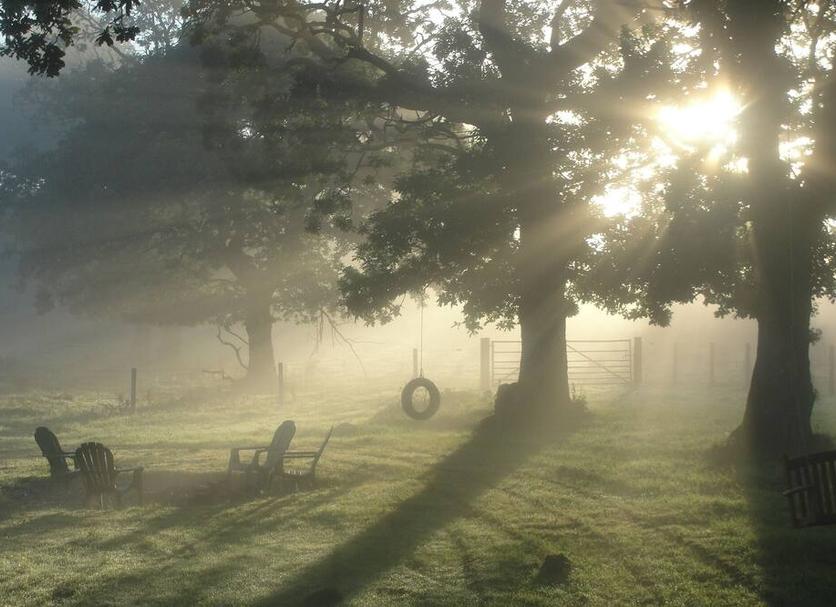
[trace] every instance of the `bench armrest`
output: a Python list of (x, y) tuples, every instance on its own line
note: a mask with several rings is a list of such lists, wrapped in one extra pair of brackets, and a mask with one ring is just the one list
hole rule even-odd
[(815, 485), (805, 485), (783, 491), (783, 496), (789, 496), (804, 492), (808, 492), (812, 490), (818, 490), (818, 487)]

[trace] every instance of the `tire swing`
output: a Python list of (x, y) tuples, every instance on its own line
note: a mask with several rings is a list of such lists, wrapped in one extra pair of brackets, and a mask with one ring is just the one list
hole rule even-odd
[[(423, 376), (423, 313), (424, 303), (423, 298), (420, 304), (420, 348), (419, 346), (420, 357), (419, 376), (408, 382), (404, 387), (401, 394), (401, 404), (406, 415), (413, 419), (422, 421), (430, 418), (437, 412), (440, 407), (441, 401), (441, 395), (436, 385), (430, 380)], [(425, 389), (429, 396), (429, 403), (425, 408), (419, 409), (415, 407), (415, 393), (421, 389)]]

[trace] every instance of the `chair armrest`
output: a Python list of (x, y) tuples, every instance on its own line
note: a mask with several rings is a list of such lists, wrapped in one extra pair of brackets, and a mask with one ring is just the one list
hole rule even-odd
[(267, 450), (271, 447), (267, 446), (249, 446), (245, 447), (236, 447), (231, 450), (238, 451), (251, 451), (260, 450), (262, 451)]
[(138, 467), (122, 468), (118, 468), (115, 470), (117, 474), (121, 473), (125, 473), (129, 472), (133, 473), (138, 472), (142, 472), (145, 468), (141, 466), (136, 466)]
[(318, 453), (317, 451), (286, 451), (282, 456), (283, 459), (293, 459), (297, 458), (299, 459), (316, 457)]

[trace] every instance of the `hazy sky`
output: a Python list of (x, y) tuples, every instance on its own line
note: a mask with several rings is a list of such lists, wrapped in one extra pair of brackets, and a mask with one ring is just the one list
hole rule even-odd
[(24, 119), (19, 107), (15, 107), (14, 100), (15, 95), (24, 85), (28, 77), (23, 65), (13, 60), (3, 57), (0, 61), (0, 158), (5, 157), (17, 146), (27, 143), (27, 138), (31, 132), (31, 125)]

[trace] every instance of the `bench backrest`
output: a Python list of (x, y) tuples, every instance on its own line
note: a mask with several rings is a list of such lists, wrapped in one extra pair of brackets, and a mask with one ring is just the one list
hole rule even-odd
[(809, 490), (796, 492), (789, 496), (794, 524), (798, 526), (836, 523), (836, 450), (785, 459), (788, 489), (809, 487)]
[(69, 473), (69, 470), (59, 441), (54, 433), (44, 426), (36, 428), (33, 436), (41, 451), (43, 456), (48, 460), (51, 476), (56, 476)]
[(77, 465), (82, 474), (88, 493), (98, 493), (115, 489), (117, 476), (112, 452), (101, 443), (88, 442), (82, 444), (76, 451), (76, 459)]
[(280, 425), (275, 432), (269, 448), (266, 455), (265, 466), (269, 468), (274, 468), (282, 463), (282, 456), (288, 449), (296, 431), (295, 423), (291, 420), (287, 420)]

